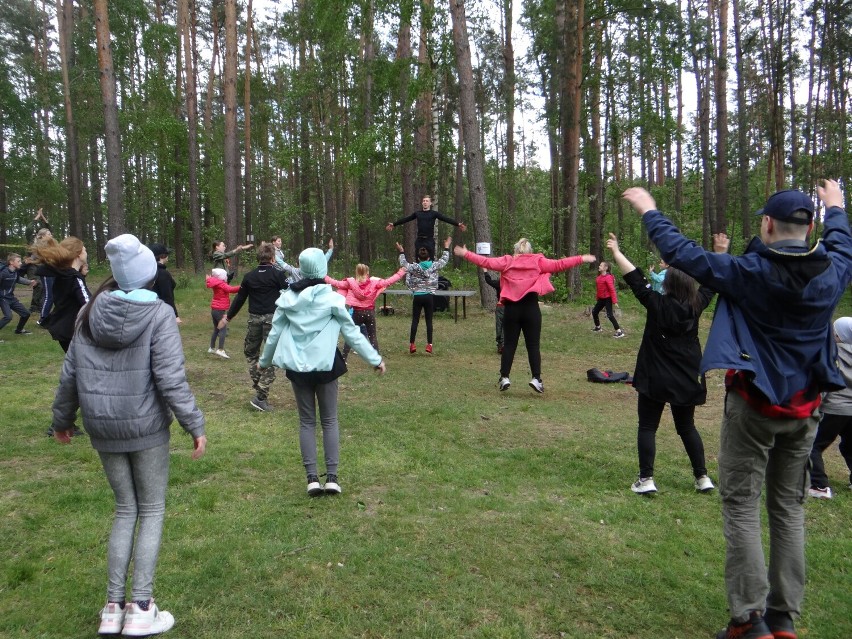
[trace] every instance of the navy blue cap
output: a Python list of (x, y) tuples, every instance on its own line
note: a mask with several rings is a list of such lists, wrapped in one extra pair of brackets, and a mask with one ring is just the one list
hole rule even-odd
[[(805, 225), (812, 221), (814, 213), (814, 204), (812, 199), (806, 194), (798, 190), (786, 190), (777, 192), (770, 197), (763, 208), (757, 211), (756, 215), (766, 215), (780, 221)], [(798, 211), (806, 212), (808, 216), (795, 215)]]
[(158, 259), (162, 255), (169, 255), (172, 251), (171, 249), (160, 243), (152, 243), (147, 246)]

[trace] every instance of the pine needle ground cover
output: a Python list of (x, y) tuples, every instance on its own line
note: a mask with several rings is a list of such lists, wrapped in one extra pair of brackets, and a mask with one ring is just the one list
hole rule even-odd
[[(242, 352), (247, 308), (231, 324), (226, 360), (206, 354), (211, 326), (208, 292), (194, 279), (177, 295), (189, 380), (207, 420), (208, 454), (197, 463), (190, 460), (191, 441), (175, 423), (167, 515), (155, 587), (155, 599), (178, 620), (169, 637), (235, 638), (241, 637), (641, 639), (710, 637), (727, 622), (723, 575), (724, 543), (718, 494), (696, 494), (688, 461), (667, 411), (659, 431), (655, 478), (660, 493), (652, 498), (637, 497), (628, 489), (636, 474), (636, 393), (630, 386), (589, 384), (584, 375), (590, 367), (632, 372), (645, 314), (623, 294), (625, 340), (593, 332), (583, 304), (545, 305), (542, 343), (544, 395), (531, 391), (524, 347), (518, 347), (510, 390), (500, 394), (492, 315), (470, 302), (467, 320), (435, 315), (435, 355), (424, 355), (425, 327), (421, 321), (416, 356), (407, 353), (411, 300), (395, 298), (396, 314), (378, 318), (379, 342), (389, 370), (382, 378), (354, 354), (340, 385), (341, 497), (307, 498), (298, 445), (298, 422), (290, 385), (280, 373), (269, 398), (275, 412), (260, 413), (249, 407), (251, 392)], [(33, 324), (31, 337), (2, 332), (4, 446), (0, 459), (0, 637), (94, 637), (105, 596), (106, 545), (112, 520), (113, 499), (96, 454), (84, 436), (63, 447), (45, 436), (62, 357), (58, 344)], [(807, 502), (808, 587), (799, 636), (826, 639), (852, 638), (852, 535), (852, 492), (846, 488), (847, 472), (835, 446), (825, 454), (835, 499)], [(708, 375), (709, 402), (695, 414), (714, 481), (723, 395), (722, 372)]]

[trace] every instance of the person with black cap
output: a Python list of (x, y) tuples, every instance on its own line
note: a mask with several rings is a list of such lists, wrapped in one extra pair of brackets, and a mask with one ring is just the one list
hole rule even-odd
[(166, 266), (169, 256), (172, 251), (163, 244), (159, 243), (152, 243), (147, 246), (154, 255), (157, 261), (157, 275), (152, 289), (162, 301), (173, 309), (177, 325), (182, 323), (182, 322), (175, 304), (174, 291), (176, 287), (176, 282)]
[[(815, 207), (811, 197), (797, 189), (774, 193), (760, 211), (760, 235), (751, 240), (743, 255), (716, 254), (687, 239), (657, 208), (652, 196), (642, 188), (628, 188), (623, 197), (637, 210), (662, 259), (718, 292), (719, 300), (702, 360), (701, 372), (716, 368), (727, 369), (725, 409), (720, 431), (719, 478), (727, 550), (725, 574), (730, 621), (716, 639), (795, 639), (794, 618), (800, 614), (805, 585), (804, 508), (807, 486), (807, 465), (818, 422), (821, 393), (846, 387), (835, 362), (837, 352), (831, 329), (832, 313), (852, 278), (852, 235), (838, 182), (826, 180), (816, 190), (825, 207), (822, 238), (812, 247), (807, 240), (814, 223)], [(761, 539), (760, 496), (765, 481), (771, 559), (767, 571)]]

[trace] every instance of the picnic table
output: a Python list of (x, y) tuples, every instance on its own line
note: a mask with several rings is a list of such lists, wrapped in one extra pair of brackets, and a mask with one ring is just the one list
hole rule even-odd
[[(463, 314), (463, 319), (466, 319), (466, 298), (474, 295), (476, 291), (468, 290), (438, 290), (432, 294), (440, 297), (449, 297), (454, 298), (454, 319), (457, 324), (458, 318), (458, 299), (462, 298)], [(386, 295), (412, 296), (412, 292), (407, 289), (387, 289), (382, 292), (383, 300), (383, 307), (387, 307)]]

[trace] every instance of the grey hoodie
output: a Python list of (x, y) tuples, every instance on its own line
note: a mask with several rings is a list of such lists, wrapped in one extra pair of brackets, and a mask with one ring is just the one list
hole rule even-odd
[(89, 318), (93, 341), (77, 328), (64, 362), (53, 408), (53, 429), (63, 431), (72, 428), (78, 406), (81, 410), (85, 428), (95, 449), (102, 452), (122, 453), (149, 449), (168, 442), (173, 413), (183, 428), (194, 437), (205, 435), (204, 417), (197, 405), (186, 378), (182, 344), (172, 309), (160, 300), (140, 301), (105, 292), (93, 300)]

